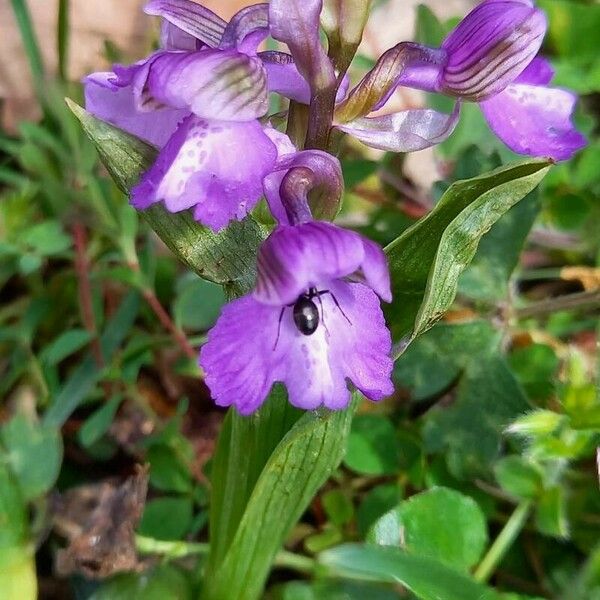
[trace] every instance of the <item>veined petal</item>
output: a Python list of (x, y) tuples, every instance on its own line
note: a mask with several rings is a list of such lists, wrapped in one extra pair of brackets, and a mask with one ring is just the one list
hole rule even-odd
[(168, 21), (163, 20), (161, 24), (160, 33), (160, 48), (164, 50), (173, 51), (183, 51), (190, 52), (202, 49), (206, 44), (193, 36), (180, 29)]
[(146, 14), (161, 17), (177, 28), (211, 47), (218, 46), (226, 27), (227, 23), (212, 11), (191, 0), (152, 0), (143, 8)]
[(339, 205), (343, 191), (343, 177), (340, 164), (337, 158), (325, 152), (318, 150), (307, 150), (296, 152), (290, 152), (286, 149), (285, 154), (280, 156), (272, 171), (265, 179), (263, 183), (266, 198), (273, 216), (282, 224), (289, 224), (289, 219), (281, 196), (287, 192), (281, 188), (285, 175), (293, 169), (306, 169), (310, 171), (310, 175), (302, 189), (288, 190), (307, 200), (314, 218), (329, 220), (333, 219), (339, 210)]
[(413, 109), (376, 117), (370, 117), (360, 118), (336, 127), (370, 147), (392, 152), (410, 152), (424, 149), (439, 143), (443, 141), (449, 137), (458, 123), (460, 103), (457, 103), (451, 114), (440, 113), (431, 109)]
[(258, 54), (263, 62), (267, 75), (268, 88), (270, 92), (275, 92), (288, 98), (304, 104), (309, 104), (311, 95), (310, 88), (307, 82), (297, 69), (295, 64), (291, 55), (282, 52), (274, 51), (265, 51)]
[(219, 46), (224, 49), (236, 49), (247, 54), (255, 55), (259, 45), (269, 34), (269, 7), (268, 3), (262, 3), (249, 6), (243, 8), (234, 15), (228, 24), (224, 32)]
[(513, 83), (497, 95), (479, 104), (491, 129), (507, 146), (517, 153), (539, 157), (547, 157), (558, 161), (567, 159), (586, 144), (586, 138), (577, 131), (571, 121), (571, 117), (577, 98), (573, 93), (565, 90), (521, 83)]
[(344, 123), (366, 115), (384, 105), (399, 84), (410, 85), (424, 89), (437, 89), (437, 84), (447, 57), (445, 51), (437, 49), (433, 49), (413, 43), (402, 42), (387, 50), (378, 60), (374, 67), (365, 75), (361, 81), (336, 108), (335, 119), (338, 123)]
[(541, 45), (547, 26), (545, 15), (528, 0), (485, 0), (469, 13), (449, 35), (441, 46), (448, 53), (448, 60), (440, 83), (441, 91), (473, 101), (480, 101), (500, 92), (520, 74), (536, 55)]
[(520, 75), (516, 78), (515, 83), (521, 83), (535, 85), (546, 85), (550, 83), (554, 75), (554, 70), (549, 61), (542, 57), (536, 56)]
[(140, 108), (151, 110), (161, 105), (187, 109), (202, 118), (235, 121), (248, 121), (263, 116), (268, 111), (268, 98), (265, 71), (260, 60), (232, 50), (227, 51), (207, 49), (194, 52), (161, 52), (154, 56), (149, 68), (140, 100)]
[(384, 300), (391, 300), (388, 268), (381, 269), (381, 265), (387, 265), (383, 251), (356, 233), (325, 222), (315, 221), (294, 226), (279, 225), (259, 248), (256, 287), (254, 293), (256, 299), (267, 304), (284, 305), (295, 302), (299, 295), (323, 282), (353, 276), (358, 272), (362, 273), (362, 280)]
[(116, 126), (158, 147), (163, 147), (176, 129), (178, 124), (188, 115), (189, 111), (177, 109), (163, 108), (154, 113), (139, 112), (136, 107), (133, 87), (131, 82), (124, 84), (114, 72), (93, 73), (84, 79), (85, 103), (87, 110), (95, 116)]
[(206, 381), (217, 404), (224, 406), (234, 405), (241, 414), (250, 414), (262, 404), (274, 382), (281, 382), (287, 387), (290, 403), (300, 408), (311, 409), (323, 406), (333, 409), (344, 409), (349, 403), (351, 397), (345, 380), (350, 379), (369, 399), (378, 400), (394, 392), (391, 380), (392, 362), (390, 358), (391, 342), (376, 295), (368, 288), (360, 284), (333, 282), (315, 301), (322, 319), (317, 329), (311, 336), (302, 335), (294, 325), (292, 307), (266, 305), (247, 295), (225, 306), (216, 324), (208, 335), (208, 340), (201, 350), (199, 362), (206, 374)]
[(335, 85), (335, 75), (333, 67), (320, 41), (319, 29), (320, 25), (320, 15), (322, 8), (322, 0), (271, 0), (269, 7), (269, 18), (272, 38), (287, 44), (298, 70), (308, 82), (313, 94), (317, 91)]
[(144, 209), (156, 202), (163, 201), (168, 211), (175, 212), (194, 207), (194, 218), (217, 231), (234, 219), (241, 219), (255, 206), (262, 194), (262, 179), (271, 169), (276, 159), (276, 148), (257, 121), (243, 122), (229, 122), (207, 121), (190, 115), (179, 127), (154, 164), (143, 176), (139, 184), (132, 189), (131, 204), (139, 209)]

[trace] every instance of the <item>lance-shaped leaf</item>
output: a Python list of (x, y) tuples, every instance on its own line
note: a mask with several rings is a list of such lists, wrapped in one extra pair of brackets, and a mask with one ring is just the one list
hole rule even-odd
[(372, 0), (324, 0), (321, 21), (323, 28), (327, 35), (329, 46), (329, 54), (339, 72), (345, 72), (353, 58), (362, 39), (363, 31), (366, 24)]
[(371, 545), (348, 544), (323, 552), (319, 557), (319, 564), (326, 566), (326, 573), (333, 577), (337, 577), (394, 583), (403, 585), (421, 600), (499, 600), (499, 596), (495, 591), (448, 567), (433, 559), (411, 555), (397, 548)]
[(232, 48), (236, 48), (242, 52), (255, 53), (258, 46), (269, 34), (269, 7), (268, 3), (262, 3), (249, 6), (242, 9), (232, 17), (224, 32), (219, 46), (224, 49)]
[(354, 407), (344, 411), (332, 412), (306, 412), (275, 448), (257, 479), (236, 532), (222, 561), (208, 579), (205, 598), (212, 600), (231, 598), (242, 600), (254, 600), (260, 597), (271, 565), (289, 532), (316, 493), (340, 462), (344, 452)]
[(191, 0), (151, 0), (143, 9), (148, 15), (159, 16), (175, 27), (212, 47), (218, 46), (226, 27), (227, 23), (212, 11)]
[(322, 0), (271, 0), (270, 5), (270, 24), (272, 37), (288, 45), (298, 70), (308, 82), (314, 95), (320, 91), (335, 86), (335, 75), (333, 67), (320, 41), (319, 30), (319, 23), (322, 6)]
[(455, 298), (459, 277), (474, 256), (481, 238), (499, 218), (537, 186), (550, 167), (548, 162), (528, 160), (515, 163), (472, 179), (456, 182), (446, 191), (433, 211), (406, 231), (386, 248), (392, 280), (393, 303), (387, 307), (387, 319), (396, 340), (408, 335), (413, 339), (426, 330), (448, 309)]
[[(256, 253), (266, 233), (252, 218), (235, 223), (217, 234), (199, 224), (187, 213), (169, 213), (159, 205), (154, 205), (142, 213), (167, 246), (186, 264), (199, 275), (204, 278), (226, 286), (230, 293), (243, 293), (252, 287), (254, 281)], [(97, 148), (103, 162), (122, 191), (126, 193), (137, 183), (142, 173), (148, 169), (156, 157), (156, 149), (115, 127), (96, 118), (71, 101), (67, 100), (68, 105), (80, 121), (84, 129)]]
[(338, 126), (339, 129), (359, 140), (367, 146), (391, 152), (409, 152), (421, 150), (442, 142), (452, 134), (459, 120), (460, 104), (456, 103), (454, 110), (451, 114), (442, 113), (431, 109), (417, 109), (402, 111), (378, 117), (369, 117), (359, 118), (343, 125)]
[(378, 60), (374, 67), (368, 72), (357, 86), (351, 91), (346, 99), (337, 106), (335, 113), (335, 123), (343, 124), (370, 113), (384, 104), (402, 79), (408, 72), (412, 79), (427, 80), (436, 80), (445, 59), (445, 51), (432, 49), (412, 43), (402, 42), (386, 51)]

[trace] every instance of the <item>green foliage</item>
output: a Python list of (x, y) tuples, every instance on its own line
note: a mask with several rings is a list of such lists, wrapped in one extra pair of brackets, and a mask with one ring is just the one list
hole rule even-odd
[[(123, 197), (156, 156), (156, 149), (95, 118), (64, 96), (80, 99), (80, 90), (65, 81), (69, 49), (69, 0), (58, 2), (57, 61), (60, 83), (48, 80), (25, 1), (11, 0), (44, 115), (40, 123), (24, 122), (15, 137), (0, 132), (0, 373), (0, 597), (29, 599), (36, 597), (36, 556), (42, 573), (64, 540), (51, 531), (49, 500), (78, 485), (130, 474), (135, 462), (149, 465), (149, 491), (140, 523), (126, 523), (138, 533), (139, 552), (154, 554), (135, 571), (90, 584), (87, 598), (259, 598), (294, 600), (391, 600), (409, 595), (426, 600), (538, 600), (542, 597), (597, 600), (600, 588), (600, 511), (595, 460), (600, 433), (597, 363), (593, 349), (597, 326), (597, 306), (523, 314), (522, 310), (598, 285), (600, 206), (598, 111), (594, 97), (582, 98), (576, 120), (591, 142), (575, 159), (559, 165), (516, 158), (490, 134), (477, 106), (466, 105), (455, 134), (437, 149), (443, 178), (429, 192), (408, 178), (402, 157), (375, 157), (349, 145), (340, 154), (347, 189), (340, 220), (388, 247), (395, 301), (386, 310), (400, 357), (395, 368), (396, 394), (375, 409), (356, 398), (351, 411), (302, 413), (288, 406), (283, 389), (276, 387), (260, 412), (247, 419), (230, 410), (223, 422), (210, 403), (193, 361), (182, 357), (172, 332), (156, 315), (156, 301), (172, 319), (173, 330), (200, 346), (226, 299), (245, 293), (254, 283), (256, 249), (269, 231), (260, 212), (216, 234), (198, 225), (187, 213), (170, 214), (157, 205), (138, 215)], [(546, 47), (556, 71), (555, 83), (588, 95), (600, 91), (600, 68), (595, 37), (600, 15), (596, 5), (562, 0), (540, 0), (551, 25)], [(416, 38), (437, 47), (457, 19), (442, 23), (427, 6), (418, 6)], [(122, 63), (130, 59), (109, 41), (106, 57)], [(352, 74), (357, 80), (374, 61), (360, 56)], [(428, 95), (429, 105), (447, 110), (447, 99)], [(121, 525), (122, 510), (108, 520)]]
[(431, 489), (402, 502), (398, 506), (381, 517), (374, 525), (367, 539), (379, 545), (388, 546), (398, 546), (408, 553), (438, 560), (447, 565), (466, 572), (481, 559), (487, 540), (487, 534), (485, 517), (475, 501), (471, 498), (453, 490), (439, 487)]

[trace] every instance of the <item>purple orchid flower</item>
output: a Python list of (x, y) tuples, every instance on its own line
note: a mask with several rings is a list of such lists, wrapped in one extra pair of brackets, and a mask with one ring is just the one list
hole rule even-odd
[[(348, 94), (346, 78), (337, 77), (340, 84), (335, 99), (337, 105), (335, 126), (339, 129), (355, 137), (368, 146), (394, 152), (408, 152), (421, 150), (441, 142), (451, 134), (458, 123), (459, 115), (458, 106), (450, 115), (428, 109), (415, 109), (401, 111), (379, 117), (367, 117), (371, 112), (380, 107), (389, 96), (390, 82), (386, 80), (391, 74), (396, 85), (397, 58), (387, 54), (372, 73)], [(295, 101), (307, 104), (317, 101), (325, 90), (336, 83), (336, 77), (332, 63), (320, 42), (320, 18), (324, 0), (271, 0), (269, 7), (269, 24), (272, 37), (286, 44), (290, 48), (291, 58), (281, 52), (274, 58), (265, 53), (265, 66), (279, 93)], [(293, 62), (297, 69), (289, 68), (287, 62)]]
[(344, 409), (350, 400), (347, 378), (371, 400), (379, 400), (393, 393), (391, 349), (391, 339), (378, 300), (391, 301), (390, 281), (385, 256), (380, 247), (356, 233), (322, 221), (313, 221), (307, 201), (308, 193), (320, 185), (328, 185), (332, 194), (341, 195), (342, 184), (340, 163), (332, 156), (315, 150), (287, 155), (288, 169), (281, 179), (278, 191), (265, 192), (287, 214), (259, 249), (256, 286), (253, 292), (226, 305), (201, 350), (199, 362), (206, 374), (205, 380), (217, 404), (224, 406), (234, 405), (241, 414), (250, 414), (261, 405), (275, 382), (285, 383), (291, 405), (311, 410), (321, 406), (333, 409)]
[(258, 44), (268, 35), (266, 5), (257, 5), (241, 11), (228, 24), (208, 10), (189, 0), (151, 0), (145, 11), (164, 18), (161, 35), (162, 49), (144, 60), (129, 67), (116, 66), (113, 73), (96, 73), (86, 79), (86, 105), (90, 112), (156, 145), (161, 149), (157, 160), (132, 190), (131, 202), (137, 209), (144, 209), (157, 202), (163, 202), (168, 211), (175, 212), (192, 208), (195, 219), (215, 230), (221, 229), (233, 219), (241, 219), (255, 206), (262, 194), (262, 180), (271, 170), (277, 159), (277, 149), (272, 140), (272, 130), (258, 121), (268, 110), (267, 72), (256, 52)]
[(569, 91), (548, 87), (554, 72), (546, 60), (536, 56), (541, 46), (547, 25), (544, 13), (529, 0), (485, 0), (469, 13), (447, 37), (438, 50), (412, 44), (411, 53), (412, 58), (400, 74), (395, 84), (446, 94), (464, 101), (478, 102), (491, 129), (510, 148), (517, 153), (560, 160), (566, 160), (586, 144), (585, 137), (577, 131), (570, 120), (577, 97)]

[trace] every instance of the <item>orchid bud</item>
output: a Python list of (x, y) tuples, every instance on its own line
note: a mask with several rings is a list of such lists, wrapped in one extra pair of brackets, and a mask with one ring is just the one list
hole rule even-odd
[(346, 71), (362, 39), (363, 31), (366, 24), (370, 8), (371, 0), (324, 0), (321, 18), (321, 23), (327, 35), (329, 46), (329, 55), (340, 72)]
[(442, 44), (442, 48), (447, 54), (447, 61), (439, 82), (439, 90), (448, 94), (473, 101), (480, 101), (499, 93), (517, 77), (532, 60), (540, 48), (547, 26), (545, 15), (528, 0), (487, 0), (479, 5), (466, 16)]

